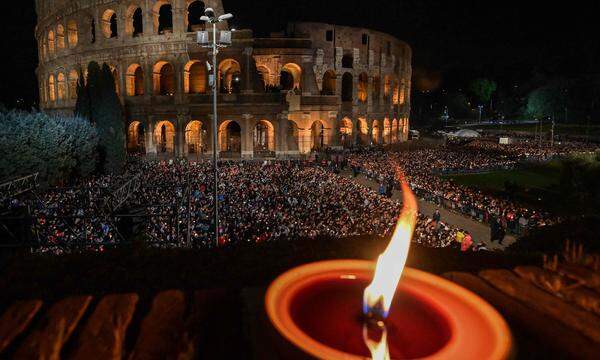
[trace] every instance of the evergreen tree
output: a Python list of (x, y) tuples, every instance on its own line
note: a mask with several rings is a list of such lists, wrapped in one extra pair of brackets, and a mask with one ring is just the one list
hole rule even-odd
[(79, 76), (77, 83), (77, 98), (75, 108), (75, 116), (81, 117), (86, 119), (90, 119), (90, 98), (87, 85), (86, 87), (84, 76)]
[(115, 88), (115, 80), (109, 66), (105, 64), (101, 67), (97, 62), (89, 62), (87, 76), (87, 82), (78, 89), (77, 114), (86, 118), (97, 128), (99, 138), (98, 159), (99, 170), (112, 173), (121, 171), (126, 159), (126, 141), (125, 124), (121, 104)]
[(86, 120), (82, 118), (50, 116), (43, 113), (29, 113), (21, 111), (2, 111), (0, 115), (0, 123), (4, 124), (0, 129), (0, 153), (4, 155), (0, 157), (0, 178), (7, 178), (16, 177), (38, 172), (42, 180), (51, 183), (62, 183), (75, 176), (89, 176), (94, 169), (98, 139), (95, 128)]

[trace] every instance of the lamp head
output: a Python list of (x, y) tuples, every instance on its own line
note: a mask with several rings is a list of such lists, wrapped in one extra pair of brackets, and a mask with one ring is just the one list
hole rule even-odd
[(209, 18), (212, 22), (215, 18), (215, 13), (213, 9), (209, 7), (205, 9), (205, 16)]
[(226, 13), (228, 14), (224, 14), (218, 17), (218, 20), (219, 22), (233, 18), (233, 15), (230, 13)]

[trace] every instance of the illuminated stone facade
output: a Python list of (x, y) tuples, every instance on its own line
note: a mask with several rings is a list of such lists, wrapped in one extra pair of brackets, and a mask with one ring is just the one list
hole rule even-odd
[[(312, 149), (326, 147), (339, 148), (357, 143), (374, 143), (385, 144), (406, 141), (408, 132), (410, 107), (411, 49), (407, 44), (389, 35), (372, 30), (319, 23), (291, 23), (285, 31), (266, 38), (255, 38), (251, 30), (233, 31), (233, 45), (219, 52), (219, 148), (223, 156), (248, 158), (297, 156), (309, 153)], [(76, 83), (90, 61), (110, 64), (115, 76), (116, 86), (125, 109), (128, 132), (128, 149), (151, 154), (171, 154), (180, 156), (211, 153), (211, 98), (206, 67), (209, 52), (197, 45), (195, 32), (205, 27), (199, 20), (205, 6), (214, 8), (218, 14), (224, 13), (221, 1), (163, 0), (36, 0), (38, 23), (36, 31), (40, 57), (37, 72), (40, 90), (40, 105), (45, 111), (72, 113), (76, 99)], [(222, 22), (221, 29), (229, 26)]]

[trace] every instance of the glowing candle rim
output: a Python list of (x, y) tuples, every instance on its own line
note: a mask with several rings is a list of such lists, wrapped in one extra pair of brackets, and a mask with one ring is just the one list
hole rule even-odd
[[(364, 360), (364, 356), (346, 353), (328, 346), (314, 339), (299, 328), (292, 318), (290, 309), (293, 296), (307, 283), (307, 279), (316, 278), (331, 279), (330, 275), (341, 271), (356, 272), (366, 272), (373, 273), (375, 266), (375, 262), (363, 260), (327, 260), (303, 265), (290, 270), (278, 277), (268, 288), (265, 298), (265, 305), (267, 314), (272, 324), (282, 336), (298, 348), (310, 355), (322, 359), (333, 359), (341, 358), (351, 360)], [(449, 296), (453, 296), (460, 300), (483, 320), (484, 324), (493, 334), (492, 339), (487, 339), (491, 347), (485, 359), (493, 360), (506, 359), (510, 357), (512, 342), (511, 334), (508, 326), (503, 318), (491, 305), (474, 293), (450, 281), (423, 271), (408, 267), (404, 269), (403, 278), (435, 287)], [(425, 359), (444, 359), (453, 358), (470, 359), (465, 356), (465, 349), (471, 348), (473, 337), (472, 332), (478, 329), (465, 329), (460, 320), (448, 309), (442, 306), (443, 313), (447, 318), (452, 332), (450, 340), (438, 351)]]

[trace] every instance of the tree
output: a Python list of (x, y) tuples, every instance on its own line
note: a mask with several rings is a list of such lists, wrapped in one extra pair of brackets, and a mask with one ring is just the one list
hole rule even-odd
[(490, 109), (492, 96), (497, 89), (497, 84), (492, 80), (484, 78), (479, 78), (472, 81), (469, 86), (469, 91), (471, 94), (479, 104), (483, 104), (490, 103)]
[(525, 115), (531, 117), (536, 118), (551, 117), (561, 113), (564, 111), (565, 102), (565, 98), (558, 87), (549, 85), (534, 89), (528, 96), (525, 111)]
[(112, 173), (120, 172), (126, 160), (126, 135), (122, 109), (115, 87), (115, 80), (109, 66), (105, 63), (101, 68), (97, 62), (89, 62), (86, 85), (81, 84), (81, 89), (78, 89), (78, 97), (76, 113), (86, 117), (97, 129), (99, 137), (99, 170)]
[(0, 121), (3, 125), (0, 129), (0, 151), (3, 155), (0, 159), (0, 174), (6, 178), (21, 176), (38, 172), (41, 179), (50, 183), (57, 183), (64, 182), (75, 176), (88, 176), (94, 171), (96, 156), (95, 150), (98, 143), (98, 139), (96, 131), (87, 120), (77, 117), (58, 117), (36, 112), (12, 111), (0, 111)]

